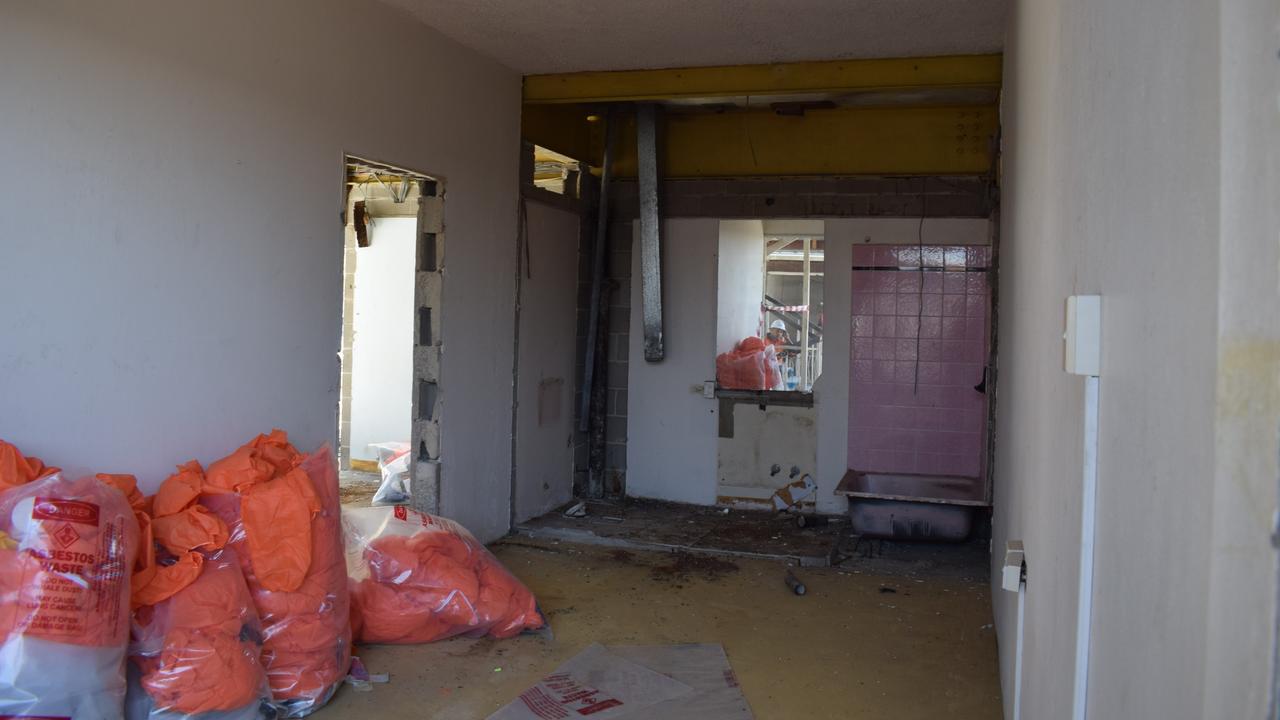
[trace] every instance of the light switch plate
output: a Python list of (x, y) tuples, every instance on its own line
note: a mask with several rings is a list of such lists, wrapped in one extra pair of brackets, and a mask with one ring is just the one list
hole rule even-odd
[(1066, 329), (1064, 335), (1064, 367), (1067, 373), (1088, 376), (1099, 376), (1101, 359), (1101, 295), (1076, 295), (1067, 298), (1066, 319)]
[(1006, 551), (1001, 576), (1003, 589), (1012, 592), (1019, 592), (1022, 581), (1022, 574), (1025, 561), (1025, 555), (1022, 541), (1013, 540), (1006, 543)]

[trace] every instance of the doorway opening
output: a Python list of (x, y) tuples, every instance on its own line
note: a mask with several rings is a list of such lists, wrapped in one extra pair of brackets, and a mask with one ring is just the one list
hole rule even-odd
[(719, 415), (717, 446), (717, 504), (732, 506), (774, 508), (774, 501), (782, 489), (796, 484), (797, 507), (812, 508), (817, 452), (817, 413), (811, 395), (822, 368), (825, 263), (824, 220), (725, 220), (720, 222), (717, 253), (716, 341), (716, 393)]
[[(438, 348), (440, 248), (439, 219), (439, 181), (423, 173), (347, 155), (344, 165), (345, 209), (340, 390), (338, 426), (338, 454), (342, 473), (344, 502), (388, 502), (409, 502), (412, 491), (411, 477), (418, 462), (438, 459), (438, 363), (416, 362), (423, 348)], [(436, 425), (431, 449), (426, 446), (419, 419), (419, 402), (426, 406), (427, 421)]]

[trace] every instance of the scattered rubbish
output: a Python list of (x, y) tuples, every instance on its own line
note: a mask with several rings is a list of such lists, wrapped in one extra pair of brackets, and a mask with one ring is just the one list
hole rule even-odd
[(800, 479), (783, 486), (773, 493), (771, 500), (774, 510), (780, 513), (792, 509), (815, 494), (818, 486), (809, 474), (804, 474)]
[(461, 635), (507, 638), (546, 625), (532, 593), (502, 566), (500, 562), (462, 526), (450, 520), (400, 507), (346, 508), (342, 514), (352, 598), (352, 621), (357, 639), (370, 643), (424, 643)]
[(381, 483), (370, 503), (375, 506), (403, 504), (409, 502), (411, 497), (410, 486), (410, 478), (411, 446), (405, 442), (387, 442), (368, 445), (377, 452), (377, 463), (382, 479)]
[(581, 518), (587, 516), (587, 512), (586, 503), (583, 501), (578, 501), (572, 505), (563, 512), (563, 516), (570, 518)]
[(789, 569), (784, 576), (784, 583), (798, 596), (806, 595), (807, 589), (804, 583)]
[(661, 646), (605, 646), (593, 644), (548, 675), (509, 704), (490, 716), (488, 720), (541, 720), (581, 715), (603, 720), (653, 718), (668, 720), (751, 720), (753, 716), (721, 646), (696, 644)]
[(882, 594), (892, 594), (898, 591), (894, 588), (886, 586), (882, 586), (877, 590)]
[(369, 673), (359, 656), (352, 656), (350, 669), (345, 681), (354, 690), (358, 692), (368, 692), (372, 690), (372, 685), (389, 683), (390, 679), (388, 674), (384, 673), (374, 674)]

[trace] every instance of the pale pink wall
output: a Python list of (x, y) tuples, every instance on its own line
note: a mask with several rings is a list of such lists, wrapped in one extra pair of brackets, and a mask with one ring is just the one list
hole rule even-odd
[[(990, 261), (989, 247), (924, 246), (923, 295), (920, 273), (899, 268), (919, 268), (920, 249), (912, 246), (857, 245), (853, 249), (848, 467), (865, 471), (980, 477), (983, 467), (986, 396), (973, 388), (981, 381), (988, 350), (989, 294), (986, 271), (965, 271), (965, 267), (986, 269)], [(917, 328), (919, 363), (917, 387)]]

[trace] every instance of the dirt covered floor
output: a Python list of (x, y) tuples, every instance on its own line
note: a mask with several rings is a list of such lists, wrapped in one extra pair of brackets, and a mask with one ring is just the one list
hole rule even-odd
[(343, 687), (330, 705), (314, 716), (320, 720), (420, 717), (441, 720), (481, 720), (591, 643), (617, 644), (722, 643), (757, 719), (998, 719), (1002, 715), (988, 584), (981, 565), (969, 573), (885, 573), (881, 566), (850, 561), (840, 568), (797, 568), (808, 594), (797, 598), (784, 584), (785, 565), (778, 561), (628, 550), (514, 537), (493, 547), (499, 558), (536, 593), (551, 623), (551, 633), (501, 641), (456, 639), (428, 645), (357, 647), (357, 652), (371, 673), (390, 673), (390, 683), (374, 685), (370, 693)]
[(379, 474), (349, 470), (340, 472), (340, 500), (343, 505), (359, 507), (368, 507), (380, 484), (381, 478)]

